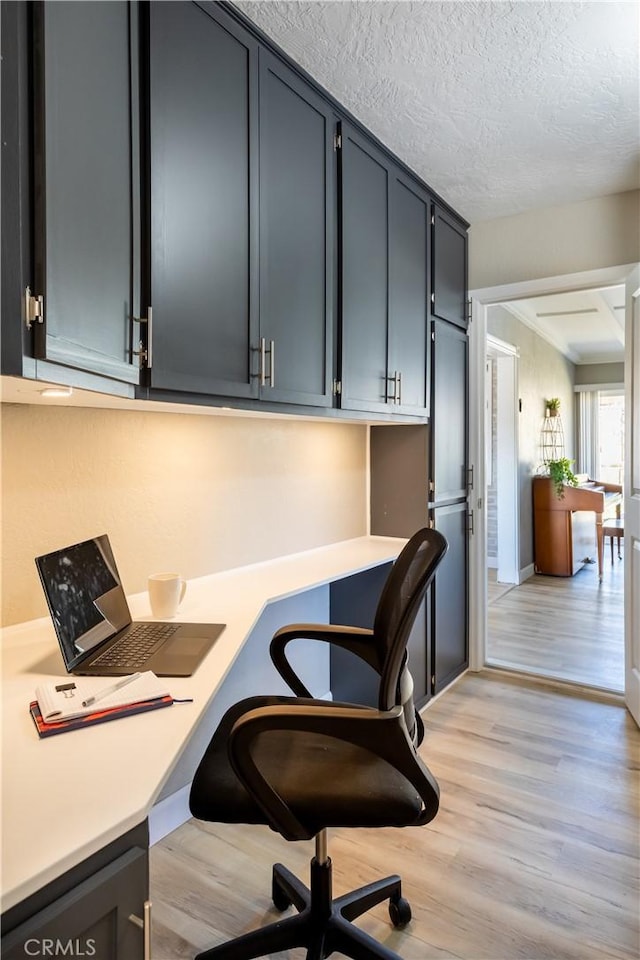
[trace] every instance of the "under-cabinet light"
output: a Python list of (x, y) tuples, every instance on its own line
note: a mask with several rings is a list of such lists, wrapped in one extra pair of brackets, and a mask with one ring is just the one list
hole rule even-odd
[(46, 388), (40, 391), (41, 396), (47, 398), (65, 398), (70, 397), (73, 393), (73, 389), (70, 387), (58, 386), (60, 387), (52, 387)]

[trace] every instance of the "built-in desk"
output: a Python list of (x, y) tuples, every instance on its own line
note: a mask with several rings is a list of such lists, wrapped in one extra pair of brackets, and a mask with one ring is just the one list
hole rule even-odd
[[(226, 629), (193, 678), (170, 680), (170, 691), (177, 698), (193, 697), (193, 702), (42, 740), (38, 738), (27, 708), (38, 683), (65, 673), (50, 619), (46, 618), (4, 629), (2, 639), (3, 671), (2, 702), (3, 741), (2, 836), (2, 912), (7, 911), (71, 868), (144, 822), (191, 736), (266, 605), (395, 559), (405, 541), (396, 538), (365, 537), (190, 581), (180, 613), (180, 620), (226, 622)], [(150, 618), (146, 593), (129, 597), (133, 618)]]

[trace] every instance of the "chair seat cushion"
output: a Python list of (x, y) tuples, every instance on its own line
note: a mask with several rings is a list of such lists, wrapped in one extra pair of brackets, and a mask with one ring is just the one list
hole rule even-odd
[[(312, 835), (327, 827), (347, 826), (356, 827), (405, 826), (417, 823), (423, 805), (415, 788), (389, 764), (364, 749), (329, 737), (306, 733), (276, 731), (259, 735), (254, 744), (254, 757), (261, 772)], [(230, 732), (238, 717), (251, 709), (276, 704), (291, 704), (292, 697), (251, 697), (231, 707), (222, 719), (195, 774), (190, 795), (190, 810), (196, 818), (207, 821), (233, 823), (269, 823), (268, 819), (237, 777), (230, 762), (227, 749)], [(330, 709), (332, 703), (323, 701), (322, 705)]]

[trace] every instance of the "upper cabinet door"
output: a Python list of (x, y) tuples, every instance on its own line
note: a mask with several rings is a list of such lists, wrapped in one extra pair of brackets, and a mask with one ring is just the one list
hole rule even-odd
[(428, 294), (430, 197), (374, 145), (342, 123), (342, 162), (341, 207), (342, 219), (342, 336), (341, 407), (345, 409), (427, 416), (429, 408), (429, 323)]
[(334, 114), (325, 101), (291, 70), (265, 50), (260, 49), (260, 337), (262, 350), (261, 395), (268, 400), (325, 406), (332, 406), (332, 361), (335, 200)]
[(151, 204), (150, 257), (152, 318), (150, 372), (151, 387), (238, 397), (258, 396), (258, 308), (257, 304), (258, 250), (258, 79), (256, 42), (214, 3), (161, 2), (149, 4), (149, 105)]
[(430, 352), (428, 293), (428, 252), (430, 199), (419, 186), (400, 173), (391, 171), (390, 192), (389, 285), (390, 289), (388, 342), (389, 346), (388, 368), (390, 392), (395, 400), (394, 410), (402, 414), (417, 414), (424, 417), (429, 414), (429, 374)]
[(131, 101), (137, 86), (137, 6), (124, 2), (59, 2), (34, 5), (35, 78), (34, 137), (34, 296), (43, 295), (44, 324), (34, 323), (36, 357), (132, 383), (139, 382), (138, 361), (131, 356), (132, 317), (138, 309), (139, 277), (139, 184), (137, 112)]
[(435, 204), (432, 211), (433, 236), (432, 255), (433, 259), (432, 278), (432, 316), (451, 322), (466, 329), (468, 324), (466, 304), (467, 298), (467, 232), (461, 224)]
[(390, 393), (387, 363), (387, 332), (389, 309), (389, 286), (388, 273), (389, 251), (389, 172), (387, 159), (377, 148), (346, 123), (341, 124), (341, 168), (342, 300), (341, 323), (342, 342), (341, 381), (341, 406), (346, 409), (370, 411), (390, 411), (386, 400)]

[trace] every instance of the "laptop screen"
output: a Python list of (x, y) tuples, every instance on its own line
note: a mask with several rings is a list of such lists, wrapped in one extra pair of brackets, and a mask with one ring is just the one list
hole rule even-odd
[(132, 621), (108, 538), (103, 535), (39, 557), (35, 560), (67, 670), (71, 670), (84, 660), (95, 649)]

